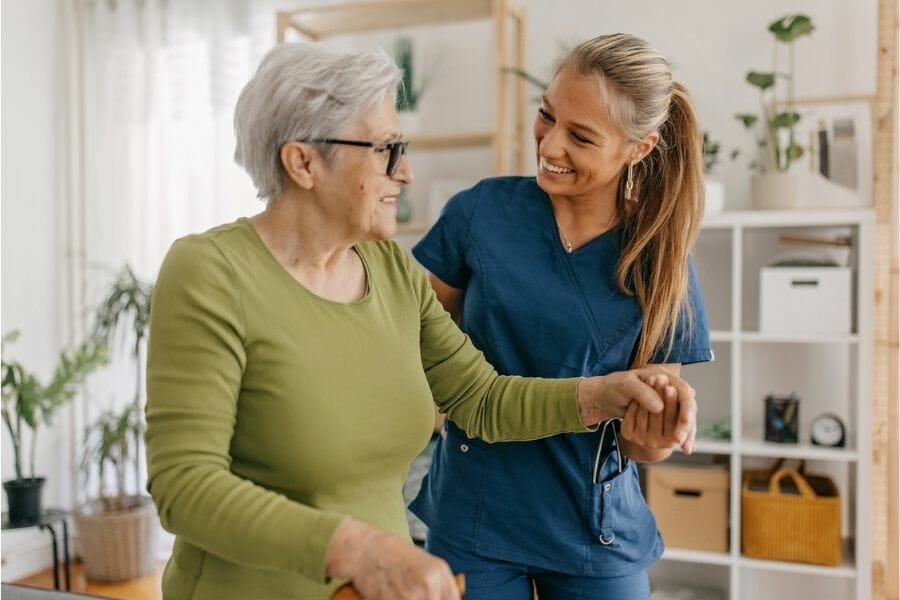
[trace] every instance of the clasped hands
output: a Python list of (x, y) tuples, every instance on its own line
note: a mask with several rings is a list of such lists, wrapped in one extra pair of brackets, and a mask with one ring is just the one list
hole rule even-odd
[(652, 462), (664, 459), (676, 448), (680, 448), (687, 454), (693, 453), (696, 434), (696, 414), (697, 410), (694, 389), (678, 376), (657, 365), (652, 365), (644, 368), (612, 373), (605, 376), (585, 378), (580, 382), (578, 390), (578, 401), (582, 422), (589, 426), (610, 418), (622, 418), (621, 435), (625, 442), (623, 449), (628, 456), (640, 462)]

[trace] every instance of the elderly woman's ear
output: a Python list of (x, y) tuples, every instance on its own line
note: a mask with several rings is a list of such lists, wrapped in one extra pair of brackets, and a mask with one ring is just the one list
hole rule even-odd
[(286, 143), (281, 147), (280, 156), (281, 162), (287, 176), (291, 180), (300, 188), (308, 190), (314, 188), (314, 179), (311, 168), (311, 161), (314, 151), (311, 146), (301, 142), (292, 141)]

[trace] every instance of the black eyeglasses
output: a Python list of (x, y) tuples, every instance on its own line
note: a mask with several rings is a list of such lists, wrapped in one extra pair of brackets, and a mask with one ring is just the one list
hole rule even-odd
[(338, 144), (365, 147), (371, 147), (376, 152), (380, 152), (389, 151), (386, 173), (391, 178), (395, 173), (400, 161), (400, 157), (406, 154), (406, 150), (409, 143), (408, 141), (399, 141), (383, 143), (325, 138), (319, 138), (315, 139), (305, 139), (296, 141), (307, 143)]
[(604, 468), (608, 460), (615, 454), (615, 474), (621, 473), (628, 465), (628, 460), (621, 451), (619, 441), (622, 418), (614, 418), (603, 422), (600, 427), (600, 438), (594, 464), (592, 480), (594, 484), (601, 483), (603, 479)]

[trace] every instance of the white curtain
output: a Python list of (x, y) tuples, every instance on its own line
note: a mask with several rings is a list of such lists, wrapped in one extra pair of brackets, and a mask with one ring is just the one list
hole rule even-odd
[(234, 144), (232, 126), (233, 107), (239, 93), (261, 57), (275, 42), (275, 3), (246, 0), (92, 0), (79, 4), (83, 46), (82, 74), (84, 199), (83, 210), (87, 279), (91, 286), (127, 261), (143, 278), (154, 279), (164, 253), (175, 239), (262, 209), (249, 178), (233, 161)]

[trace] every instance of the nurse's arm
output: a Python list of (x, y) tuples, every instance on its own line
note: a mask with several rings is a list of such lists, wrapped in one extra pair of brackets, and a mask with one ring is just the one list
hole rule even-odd
[(439, 302), (458, 325), (459, 319), (464, 290), (451, 286), (433, 274), (429, 274), (429, 281), (436, 295)]

